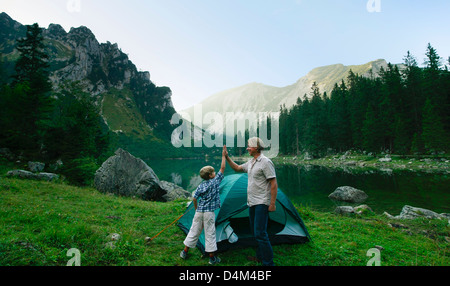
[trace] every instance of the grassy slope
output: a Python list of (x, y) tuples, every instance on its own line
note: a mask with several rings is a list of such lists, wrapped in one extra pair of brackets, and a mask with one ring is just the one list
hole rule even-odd
[(108, 92), (104, 94), (104, 98), (102, 104), (102, 113), (112, 131), (117, 131), (121, 130), (124, 134), (142, 139), (146, 136), (153, 135), (151, 130), (140, 113), (134, 101), (133, 95), (127, 87), (122, 90), (112, 89)]
[[(185, 202), (179, 201), (168, 203), (147, 202), (131, 198), (125, 198), (102, 194), (91, 188), (78, 188), (59, 183), (52, 183), (0, 178), (0, 265), (65, 265), (70, 258), (65, 255), (70, 248), (78, 248), (81, 253), (81, 265), (131, 265), (188, 266), (207, 265), (207, 259), (201, 259), (199, 250), (193, 250), (189, 260), (183, 261), (178, 257), (185, 235), (177, 226), (170, 227), (152, 242), (146, 245), (145, 237), (155, 235), (185, 211)], [(388, 225), (389, 219), (377, 216), (367, 216), (360, 218), (341, 217), (330, 213), (320, 213), (307, 208), (297, 206), (313, 239), (313, 243), (301, 245), (283, 245), (274, 247), (275, 263), (281, 266), (297, 266), (346, 265), (365, 266), (370, 257), (366, 256), (367, 251), (377, 245), (384, 247), (381, 253), (381, 265), (450, 265), (449, 243), (445, 240), (450, 236), (448, 221), (432, 220), (401, 221), (407, 227), (406, 231)], [(254, 249), (248, 248), (229, 251), (221, 254), (222, 265), (243, 266), (257, 265), (246, 257), (254, 254)], [(107, 237), (112, 233), (118, 233), (122, 237), (113, 250), (106, 246), (111, 240)]]

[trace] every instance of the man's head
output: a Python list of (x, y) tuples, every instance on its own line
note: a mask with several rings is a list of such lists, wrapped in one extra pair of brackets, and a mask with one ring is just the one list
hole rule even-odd
[(248, 140), (248, 146), (247, 150), (251, 156), (255, 156), (256, 154), (260, 154), (263, 149), (264, 151), (265, 146), (263, 141), (259, 138), (257, 137), (253, 137)]
[(211, 166), (205, 166), (200, 170), (200, 174), (201, 178), (205, 180), (209, 180), (214, 178), (216, 174), (214, 168)]

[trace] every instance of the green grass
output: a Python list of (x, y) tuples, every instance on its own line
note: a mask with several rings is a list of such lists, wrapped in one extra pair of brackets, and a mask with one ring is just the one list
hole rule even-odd
[[(197, 249), (191, 251), (191, 257), (186, 261), (179, 259), (179, 253), (183, 247), (184, 233), (175, 225), (171, 226), (151, 243), (146, 243), (145, 237), (152, 237), (185, 212), (186, 201), (177, 201), (168, 203), (150, 202), (104, 194), (92, 188), (79, 188), (64, 184), (0, 178), (0, 265), (50, 265), (65, 266), (71, 257), (67, 257), (67, 251), (73, 247), (81, 251), (81, 265), (86, 266), (112, 265), (125, 266), (129, 265), (150, 266), (208, 266), (208, 260), (202, 257)], [(385, 248), (381, 252), (381, 266), (400, 265), (404, 266), (419, 265), (450, 265), (449, 244), (447, 240), (450, 235), (448, 222), (444, 220), (391, 221), (384, 217), (375, 215), (360, 217), (345, 217), (314, 211), (309, 208), (296, 206), (304, 220), (314, 242), (300, 245), (288, 245), (274, 246), (275, 263), (280, 266), (365, 266), (370, 258), (366, 252), (377, 245)], [(255, 254), (253, 247), (228, 251), (220, 254), (223, 266), (256, 266), (256, 263), (246, 258)], [(106, 245), (112, 241), (107, 237), (114, 232), (120, 234), (121, 238), (112, 249)], [(408, 228), (397, 228), (387, 225), (391, 222), (403, 225)]]

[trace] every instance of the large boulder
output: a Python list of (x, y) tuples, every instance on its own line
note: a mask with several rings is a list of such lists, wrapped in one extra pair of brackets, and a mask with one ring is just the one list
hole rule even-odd
[(96, 189), (105, 193), (111, 193), (123, 196), (133, 197), (134, 196), (144, 200), (161, 201), (167, 201), (163, 197), (168, 192), (161, 188), (159, 179), (153, 170), (142, 160), (133, 156), (129, 153), (122, 149), (118, 149), (115, 153), (115, 155), (106, 160), (96, 172), (94, 182)]
[(334, 200), (355, 203), (361, 203), (365, 201), (368, 197), (368, 195), (363, 191), (352, 187), (346, 186), (341, 186), (343, 187), (338, 187), (334, 192), (329, 195), (329, 198)]

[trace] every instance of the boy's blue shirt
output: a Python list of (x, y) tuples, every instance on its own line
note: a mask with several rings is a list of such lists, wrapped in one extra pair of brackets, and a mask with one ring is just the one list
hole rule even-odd
[(197, 188), (195, 193), (193, 197), (197, 200), (197, 212), (213, 212), (221, 207), (220, 203), (219, 186), (225, 176), (219, 171), (214, 178), (207, 181), (203, 181)]

